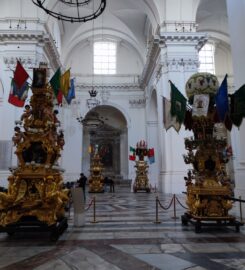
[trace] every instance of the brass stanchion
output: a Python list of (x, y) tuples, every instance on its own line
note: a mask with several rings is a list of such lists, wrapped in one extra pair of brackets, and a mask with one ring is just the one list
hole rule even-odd
[(241, 195), (240, 197), (239, 195), (239, 201), (240, 199), (239, 203), (240, 215), (240, 222), (243, 223), (242, 209)]
[(98, 221), (96, 221), (96, 199), (94, 195), (93, 200), (93, 204), (94, 202), (93, 207), (93, 221), (90, 222), (92, 223), (98, 223)]
[(174, 217), (173, 215), (172, 219), (178, 219), (178, 217), (176, 217), (176, 197), (174, 193), (173, 197), (174, 209)]
[(156, 196), (156, 220), (153, 222), (156, 224), (160, 224), (161, 222), (160, 220), (159, 222), (158, 215), (158, 196)]

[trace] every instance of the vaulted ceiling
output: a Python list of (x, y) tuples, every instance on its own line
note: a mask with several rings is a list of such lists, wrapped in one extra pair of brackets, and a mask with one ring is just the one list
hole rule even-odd
[[(147, 39), (156, 32), (157, 27), (163, 23), (165, 14), (165, 4), (168, 0), (107, 0), (106, 8), (102, 15), (92, 21), (84, 23), (74, 23), (59, 21), (62, 37), (62, 57), (64, 62), (69, 53), (75, 48), (77, 44), (86, 43), (89, 39), (104, 38), (109, 38), (125, 44), (132, 47), (144, 63), (145, 60), (147, 48)], [(199, 4), (196, 15), (196, 20), (198, 24), (198, 31), (208, 31), (228, 42), (229, 37), (227, 23), (226, 0), (197, 0), (193, 0), (193, 3)], [(101, 0), (94, 0), (94, 7), (91, 1), (85, 8), (82, 14), (90, 14), (99, 2)], [(59, 6), (56, 0), (49, 0), (49, 5), (58, 10)], [(70, 8), (67, 12), (71, 13), (77, 11)], [(173, 0), (177, 3), (179, 1)]]

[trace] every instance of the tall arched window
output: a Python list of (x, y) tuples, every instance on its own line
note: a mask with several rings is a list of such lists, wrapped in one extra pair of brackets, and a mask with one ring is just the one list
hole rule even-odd
[(94, 69), (94, 74), (116, 74), (116, 44), (115, 42), (103, 41), (97, 41), (99, 42), (94, 42), (94, 64), (93, 71)]
[(214, 55), (214, 45), (210, 43), (208, 43), (203, 46), (203, 47), (199, 52), (199, 62), (200, 60), (199, 72), (208, 72), (214, 74), (215, 74), (215, 70)]

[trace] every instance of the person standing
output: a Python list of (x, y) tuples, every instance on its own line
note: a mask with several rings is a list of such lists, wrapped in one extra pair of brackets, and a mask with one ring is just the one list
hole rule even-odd
[(86, 199), (86, 193), (85, 195), (86, 190), (86, 186), (87, 178), (82, 172), (80, 175), (80, 177), (78, 181), (78, 187), (81, 187), (83, 189), (84, 199), (84, 203)]

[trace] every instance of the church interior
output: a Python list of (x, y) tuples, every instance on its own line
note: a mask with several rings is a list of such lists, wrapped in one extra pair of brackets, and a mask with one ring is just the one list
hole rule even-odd
[[(245, 270), (245, 230), (243, 226), (245, 209), (245, 149), (243, 141), (245, 130), (245, 93), (244, 68), (245, 40), (242, 35), (245, 15), (245, 0), (47, 0), (1, 0), (0, 7), (0, 248), (1, 254), (0, 269), (34, 269), (38, 270), (59, 269), (126, 269), (198, 270), (233, 269)], [(79, 178), (82, 173), (87, 177), (80, 186)]]

